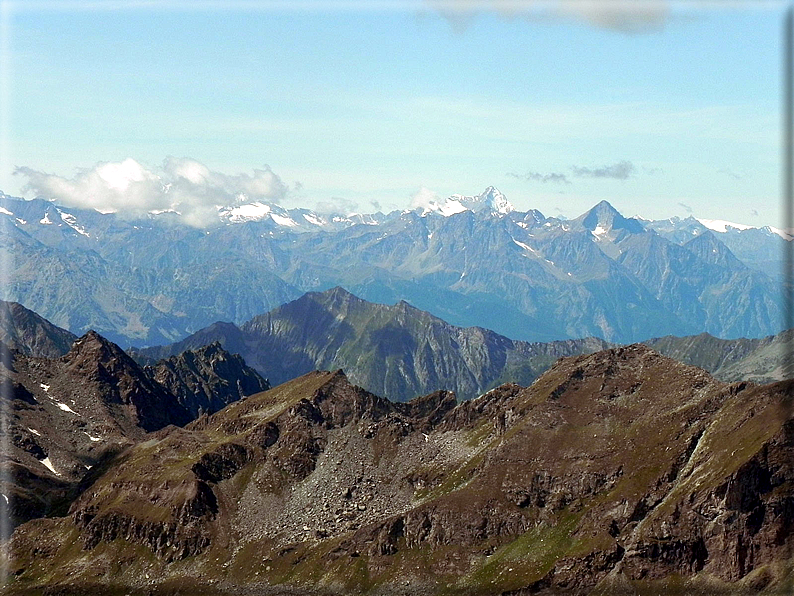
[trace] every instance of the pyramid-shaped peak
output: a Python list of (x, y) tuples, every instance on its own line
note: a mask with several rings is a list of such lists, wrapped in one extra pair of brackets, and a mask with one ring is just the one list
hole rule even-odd
[(67, 360), (74, 361), (72, 360), (88, 357), (96, 359), (99, 361), (106, 361), (115, 357), (129, 358), (125, 352), (117, 345), (93, 330), (89, 330), (87, 333), (75, 340), (70, 350), (64, 357)]
[(479, 196), (474, 198), (485, 207), (496, 213), (505, 214), (514, 210), (513, 206), (500, 191), (493, 186), (488, 186)]
[(499, 190), (492, 186), (488, 186), (481, 194), (472, 196), (466, 196), (457, 194), (453, 195), (446, 199), (444, 206), (448, 212), (453, 210), (449, 207), (456, 207), (477, 212), (489, 212), (501, 214), (506, 214), (514, 210), (514, 207)]
[(586, 229), (597, 235), (605, 234), (614, 230), (624, 230), (634, 233), (640, 233), (646, 230), (638, 220), (626, 218), (606, 200), (602, 200), (588, 211), (574, 221), (580, 224)]
[(738, 268), (742, 269), (746, 267), (716, 235), (710, 231), (706, 231), (696, 236), (684, 244), (685, 248), (694, 253), (699, 257), (709, 263), (731, 268)]
[(319, 293), (321, 295), (330, 299), (337, 300), (358, 300), (358, 297), (353, 294), (341, 286), (336, 286), (334, 287)]

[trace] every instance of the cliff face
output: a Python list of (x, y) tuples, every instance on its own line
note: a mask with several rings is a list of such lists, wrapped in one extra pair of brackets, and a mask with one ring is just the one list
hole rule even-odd
[(794, 390), (791, 382), (760, 386), (719, 383), (702, 370), (678, 364), (640, 345), (561, 360), (529, 388), (506, 384), (477, 399), (456, 405), (453, 394), (441, 391), (406, 403), (391, 403), (349, 383), (341, 372), (313, 373), (233, 404), (182, 429), (163, 429), (127, 451), (74, 502), (67, 518), (34, 521), (17, 529), (10, 546), (13, 589), (58, 584), (87, 587), (114, 584), (132, 590), (195, 582), (205, 592), (280, 585), (315, 593), (400, 593), (517, 594), (561, 591), (614, 593), (621, 590), (777, 589), (782, 583), (790, 556), (794, 486), (791, 412), (784, 407)]

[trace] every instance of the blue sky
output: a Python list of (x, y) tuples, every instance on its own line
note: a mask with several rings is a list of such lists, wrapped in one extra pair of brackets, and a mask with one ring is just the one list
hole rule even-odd
[[(780, 225), (782, 3), (715, 4), (647, 2), (642, 13), (622, 2), (600, 3), (473, 2), (466, 11), (446, 2), (237, 2), (228, 7), (219, 3), (42, 2), (4, 3), (6, 104), (0, 189), (12, 195), (63, 194), (59, 199), (78, 205), (86, 193), (102, 196), (104, 178), (90, 177), (97, 164), (133, 159), (143, 173), (168, 180), (167, 158), (198, 162), (230, 184), (266, 173), (265, 197), (288, 206), (334, 206), (364, 212), (408, 207), (416, 193), (477, 194), (490, 184), (499, 188), (517, 208), (573, 217), (605, 198), (625, 214), (657, 218), (693, 215), (756, 225)], [(118, 191), (112, 198), (119, 209), (125, 199)]]

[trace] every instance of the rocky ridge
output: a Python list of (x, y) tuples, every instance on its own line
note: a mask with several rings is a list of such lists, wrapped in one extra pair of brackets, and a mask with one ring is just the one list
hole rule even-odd
[(245, 361), (274, 384), (279, 384), (316, 369), (343, 368), (353, 383), (396, 401), (403, 401), (440, 389), (452, 390), (462, 399), (473, 398), (503, 382), (530, 383), (560, 357), (603, 349), (611, 345), (596, 338), (539, 343), (515, 341), (486, 329), (456, 327), (402, 301), (394, 305), (375, 304), (359, 298), (338, 286), (321, 293), (308, 293), (298, 299), (252, 319), (239, 327), (231, 323), (216, 323), (175, 344), (134, 351), (134, 356), (142, 361), (163, 358), (216, 341), (230, 351), (241, 354)]
[(0, 511), (11, 527), (30, 519), (63, 511), (86, 483), (91, 481), (115, 455), (144, 438), (147, 433), (171, 425), (184, 425), (203, 413), (210, 413), (243, 396), (269, 387), (266, 381), (246, 366), (239, 356), (232, 356), (215, 345), (196, 352), (185, 353), (145, 370), (116, 345), (92, 331), (76, 340), (69, 351), (59, 358), (36, 357), (6, 349), (0, 369), (0, 397), (5, 425), (3, 429), (8, 442), (4, 453)]
[(182, 428), (163, 429), (129, 450), (73, 504), (67, 518), (39, 520), (19, 527), (10, 545), (11, 593), (38, 585), (98, 587), (110, 582), (127, 590), (156, 591), (174, 581), (203, 587), (205, 593), (272, 594), (274, 589), (318, 594), (365, 593), (491, 594), (578, 593), (679, 589), (687, 592), (776, 590), (785, 584), (792, 543), (794, 496), (794, 423), (790, 406), (794, 382), (761, 385), (718, 382), (701, 369), (682, 365), (639, 344), (560, 360), (529, 388), (508, 384), (456, 406), (453, 394), (441, 391), (406, 403), (391, 403), (351, 384), (341, 372), (313, 372), (264, 393), (248, 397)]
[(34, 312), (15, 302), (0, 301), (0, 341), (9, 348), (31, 356), (57, 358), (68, 352), (77, 337), (72, 333), (56, 326)]

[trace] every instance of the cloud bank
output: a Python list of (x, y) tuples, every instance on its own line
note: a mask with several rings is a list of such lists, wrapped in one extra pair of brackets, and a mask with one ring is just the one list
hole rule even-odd
[(509, 172), (506, 175), (517, 179), (529, 181), (535, 181), (545, 183), (551, 182), (552, 183), (557, 183), (572, 184), (565, 174), (551, 172), (553, 173), (543, 174), (538, 172), (530, 171), (524, 174), (520, 174)]
[(658, 31), (664, 28), (670, 19), (670, 6), (668, 0), (425, 0), (429, 6), (448, 20), (457, 31), (464, 30), (472, 17), (479, 13), (494, 13), (506, 19), (522, 18), (531, 22), (552, 22), (566, 20), (578, 22), (597, 28), (628, 34), (638, 34)]
[(595, 168), (572, 166), (572, 170), (575, 176), (579, 177), (594, 178), (608, 178), (624, 180), (629, 178), (636, 170), (635, 166), (629, 161), (624, 160), (612, 165), (605, 165), (601, 167)]
[(231, 206), (258, 200), (279, 202), (286, 196), (287, 188), (280, 178), (266, 165), (250, 174), (244, 173), (229, 175), (213, 171), (195, 159), (167, 157), (159, 168), (151, 170), (130, 157), (121, 162), (102, 162), (91, 168), (79, 170), (72, 178), (46, 173), (27, 167), (17, 167), (15, 173), (28, 178), (23, 190), (57, 201), (66, 206), (133, 215), (154, 211), (173, 210), (182, 214), (184, 222), (197, 227), (204, 227), (217, 221), (217, 206)]

